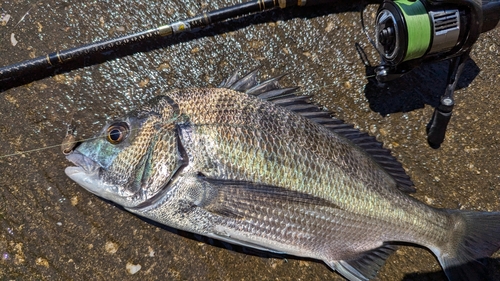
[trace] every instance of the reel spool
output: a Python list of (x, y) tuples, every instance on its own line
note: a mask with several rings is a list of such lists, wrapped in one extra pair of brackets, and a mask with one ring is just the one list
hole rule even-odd
[(461, 25), (460, 20), (460, 14), (458, 9), (443, 9), (427, 11), (426, 7), (422, 1), (399, 0), (395, 1), (385, 1), (379, 9), (376, 21), (376, 47), (386, 62), (392, 65), (396, 65), (406, 61), (421, 58), (428, 54), (433, 54), (441, 52), (449, 51), (459, 43)]
[(375, 42), (370, 40), (381, 56), (381, 64), (375, 68), (377, 81), (385, 82), (399, 78), (422, 64), (452, 59), (468, 54), (481, 33), (489, 31), (500, 25), (500, 0), (384, 0), (378, 10), (375, 25)]

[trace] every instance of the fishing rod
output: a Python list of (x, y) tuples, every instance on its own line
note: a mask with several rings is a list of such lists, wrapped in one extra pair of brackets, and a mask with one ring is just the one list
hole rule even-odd
[(309, 6), (331, 2), (331, 0), (258, 0), (239, 4), (216, 10), (200, 14), (191, 18), (172, 23), (136, 33), (101, 41), (95, 42), (77, 47), (54, 52), (28, 60), (0, 68), (0, 84), (9, 82), (9, 80), (15, 79), (43, 71), (49, 68), (53, 68), (70, 63), (91, 55), (113, 50), (117, 48), (131, 45), (149, 40), (166, 37), (195, 29), (204, 27), (230, 19), (279, 7), (281, 9), (294, 6)]

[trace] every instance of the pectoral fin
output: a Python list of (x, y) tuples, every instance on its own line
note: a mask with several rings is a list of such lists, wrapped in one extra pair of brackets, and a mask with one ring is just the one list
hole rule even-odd
[(292, 205), (298, 207), (299, 205), (307, 209), (307, 206), (325, 206), (331, 208), (339, 209), (339, 207), (332, 202), (312, 195), (276, 186), (266, 185), (243, 181), (223, 180), (204, 177), (200, 175), (200, 180), (203, 180), (205, 186), (209, 186), (212, 195), (199, 206), (215, 214), (228, 218), (241, 219), (253, 215), (257, 215), (262, 208), (268, 208), (278, 210)]

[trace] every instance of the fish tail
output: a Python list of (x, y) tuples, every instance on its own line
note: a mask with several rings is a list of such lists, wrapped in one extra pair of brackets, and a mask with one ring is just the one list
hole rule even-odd
[(451, 210), (447, 210), (453, 222), (450, 237), (443, 247), (434, 251), (449, 280), (488, 280), (487, 276), (488, 274), (487, 269), (483, 262), (500, 248), (500, 212), (480, 212)]

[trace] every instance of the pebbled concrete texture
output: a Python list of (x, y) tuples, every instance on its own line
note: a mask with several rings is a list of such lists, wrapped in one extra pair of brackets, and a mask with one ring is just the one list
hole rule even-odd
[[(242, 18), (194, 32), (156, 41), (149, 46), (141, 46), (138, 52), (117, 52), (115, 59), (96, 64), (89, 58), (85, 67), (72, 70), (60, 70), (47, 78), (5, 89), (0, 94), (0, 155), (50, 147), (61, 143), (69, 123), (77, 124), (78, 139), (92, 137), (108, 120), (125, 113), (154, 96), (175, 88), (216, 86), (236, 69), (247, 71), (260, 65), (263, 79), (288, 72), (281, 84), (287, 86), (300, 86), (304, 94), (312, 95), (314, 102), (383, 142), (401, 162), (414, 181), (417, 191), (413, 196), (435, 207), (489, 211), (500, 211), (500, 119), (496, 117), (500, 111), (500, 28), (481, 35), (474, 47), (456, 92), (456, 104), (445, 142), (437, 151), (426, 144), (425, 127), (444, 88), (448, 65), (444, 62), (423, 66), (402, 78), (384, 86), (376, 84), (356, 51), (355, 43), (363, 47), (372, 65), (377, 64), (377, 55), (362, 32), (359, 12), (367, 5), (365, 15), (368, 26), (372, 21), (378, 5), (354, 1), (334, 2), (326, 6), (277, 10)], [(66, 177), (63, 169), (70, 164), (57, 147), (0, 158), (0, 279), (5, 280), (169, 280), (344, 280), (321, 262), (304, 259), (271, 255), (215, 241), (145, 221), (88, 193)], [(43, 1), (5, 1), (0, 4), (0, 12), (11, 17), (5, 25), (0, 24), (0, 66), (7, 65), (55, 51), (107, 38), (136, 32), (236, 3), (238, 1), (171, 1), (167, 2), (118, 0), (83, 2), (47, 0)], [(425, 248), (401, 247), (387, 262), (378, 276), (378, 280), (446, 280), (436, 259)], [(500, 279), (500, 253), (488, 262), (493, 281)], [(12, 33), (17, 44), (12, 46)]]

